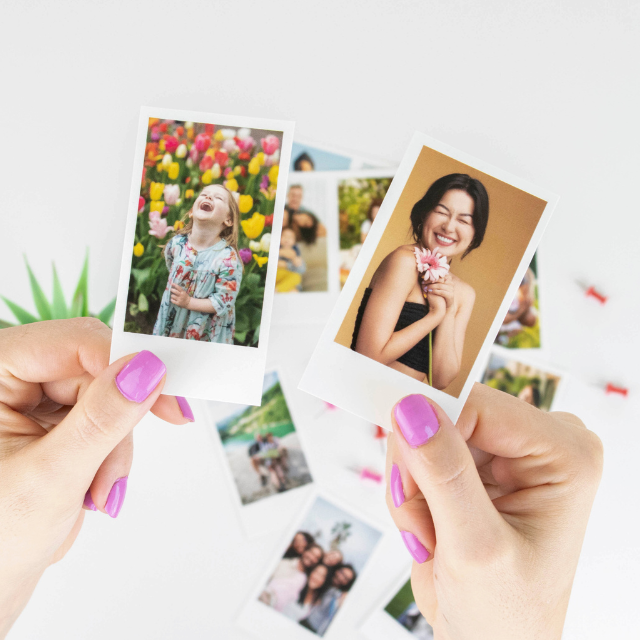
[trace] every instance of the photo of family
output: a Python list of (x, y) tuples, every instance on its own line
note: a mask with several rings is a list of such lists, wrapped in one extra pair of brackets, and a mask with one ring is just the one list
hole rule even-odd
[(326, 220), (327, 205), (325, 187), (321, 181), (305, 179), (305, 175), (291, 174), (286, 199), (275, 289), (277, 293), (323, 292), (328, 290), (328, 246)]
[(264, 499), (311, 483), (312, 478), (277, 372), (271, 371), (264, 376), (262, 403), (259, 407), (249, 406), (236, 406), (231, 414), (216, 420), (216, 428), (242, 505), (247, 505)]
[(383, 200), (391, 183), (392, 177), (358, 178), (341, 179), (338, 183), (339, 227), (340, 239), (340, 286), (343, 287), (370, 229), (377, 215)]
[(429, 624), (419, 610), (415, 602), (411, 586), (411, 581), (409, 578), (389, 602), (384, 609), (386, 613), (394, 619), (400, 625), (410, 633), (411, 637), (421, 640), (433, 640), (434, 636), (433, 628)]
[(364, 568), (381, 536), (381, 532), (322, 497), (317, 497), (299, 527), (259, 596), (259, 601), (322, 638), (327, 631)]
[(561, 379), (560, 375), (547, 372), (535, 365), (520, 361), (507, 354), (492, 352), (490, 359), (482, 379), (482, 383), (516, 397), (544, 411), (550, 411), (557, 393)]
[(539, 292), (537, 257), (537, 252), (526, 272), (495, 340), (496, 344), (512, 349), (539, 349), (541, 345), (540, 333)]
[(124, 332), (254, 347), (258, 346), (282, 141), (283, 132), (149, 117), (137, 215)]

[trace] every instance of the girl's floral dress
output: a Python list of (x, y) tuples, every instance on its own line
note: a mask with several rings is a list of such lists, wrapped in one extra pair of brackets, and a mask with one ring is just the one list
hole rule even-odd
[[(169, 277), (153, 332), (153, 335), (232, 344), (235, 331), (235, 303), (240, 287), (242, 275), (242, 263), (236, 251), (227, 245), (224, 239), (212, 246), (198, 251), (191, 246), (187, 236), (183, 234), (176, 234), (165, 246), (165, 256)], [(216, 313), (203, 313), (176, 306), (171, 303), (171, 283), (179, 285), (192, 297), (199, 299), (209, 298)]]

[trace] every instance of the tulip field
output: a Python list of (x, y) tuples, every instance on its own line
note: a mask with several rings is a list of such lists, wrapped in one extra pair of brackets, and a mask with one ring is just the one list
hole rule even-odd
[(281, 132), (229, 128), (210, 124), (162, 120), (151, 118), (149, 122), (142, 175), (124, 331), (151, 335), (169, 275), (161, 249), (175, 232), (183, 228), (193, 203), (203, 187), (212, 184), (222, 184), (233, 193), (238, 202), (241, 215), (238, 248), (244, 269), (240, 290), (236, 302), (235, 345), (258, 346), (260, 324), (280, 158)]

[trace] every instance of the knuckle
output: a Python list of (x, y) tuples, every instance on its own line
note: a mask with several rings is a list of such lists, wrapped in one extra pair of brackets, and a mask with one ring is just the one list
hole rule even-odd
[(78, 431), (79, 436), (86, 444), (91, 444), (104, 439), (112, 434), (119, 421), (117, 417), (109, 407), (107, 402), (96, 405), (88, 404), (84, 409), (83, 414), (79, 422)]

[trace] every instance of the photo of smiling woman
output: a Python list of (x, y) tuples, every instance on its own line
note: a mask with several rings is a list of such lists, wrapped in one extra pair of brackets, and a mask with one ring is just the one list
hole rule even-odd
[[(489, 197), (482, 182), (465, 174), (453, 173), (439, 178), (429, 187), (424, 196), (412, 206), (409, 222), (414, 243), (399, 246), (384, 258), (374, 273), (359, 305), (350, 348), (359, 353), (439, 389), (444, 389), (454, 381), (460, 370), (467, 326), (475, 303), (475, 292), (472, 286), (450, 272), (453, 261), (461, 260), (482, 244), (489, 218)], [(424, 278), (425, 269), (432, 277), (431, 282)]]

